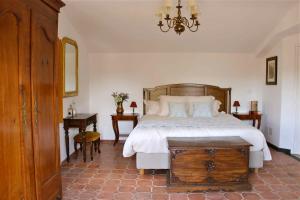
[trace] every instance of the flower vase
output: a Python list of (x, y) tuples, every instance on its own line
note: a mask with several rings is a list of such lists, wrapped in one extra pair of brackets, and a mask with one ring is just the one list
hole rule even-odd
[(117, 114), (119, 114), (120, 115), (124, 113), (123, 104), (123, 102), (118, 102), (117, 105), (117, 109), (116, 110)]

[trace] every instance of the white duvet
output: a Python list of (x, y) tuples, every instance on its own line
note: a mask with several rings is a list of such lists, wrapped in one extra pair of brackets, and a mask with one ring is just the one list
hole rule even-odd
[(250, 146), (250, 151), (258, 151), (262, 150), (264, 155), (264, 160), (272, 160), (271, 155), (264, 136), (262, 132), (255, 128), (243, 123), (239, 120), (228, 114), (220, 114), (219, 116), (211, 118), (176, 118), (164, 117), (153, 115), (144, 116), (136, 127), (130, 134), (125, 143), (123, 151), (123, 157), (129, 157), (138, 152), (145, 153), (168, 153), (168, 146), (166, 138), (169, 137), (203, 137), (226, 136), (239, 136), (254, 146)]

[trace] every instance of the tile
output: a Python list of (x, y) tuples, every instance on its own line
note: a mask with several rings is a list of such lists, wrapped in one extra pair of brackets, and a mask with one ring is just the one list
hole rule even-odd
[(73, 156), (70, 163), (63, 162), (61, 171), (62, 175), (63, 199), (70, 200), (98, 200), (102, 199), (111, 200), (132, 200), (194, 200), (256, 200), (260, 199), (265, 200), (300, 200), (300, 162), (282, 153), (271, 150), (273, 160), (264, 163), (264, 168), (260, 170), (258, 174), (250, 173), (249, 180), (253, 187), (251, 191), (231, 192), (213, 192), (191, 193), (168, 193), (166, 185), (166, 170), (147, 170), (147, 174), (141, 176), (135, 168), (135, 157), (129, 158), (122, 158), (122, 151), (123, 145), (121, 144), (114, 146), (110, 144), (101, 144), (101, 154), (94, 153), (94, 161), (87, 161), (85, 164), (82, 160), (82, 154), (79, 152), (77, 159)]

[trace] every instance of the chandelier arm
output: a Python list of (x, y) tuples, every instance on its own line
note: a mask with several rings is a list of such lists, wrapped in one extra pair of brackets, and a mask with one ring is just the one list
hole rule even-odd
[(177, 17), (176, 17), (172, 18), (172, 19), (170, 23), (170, 28), (174, 28), (175, 25), (177, 20)]
[(192, 27), (188, 29), (192, 32), (194, 32), (198, 31), (199, 25), (196, 25), (198, 26), (194, 26), (197, 28), (193, 30)]
[[(193, 19), (192, 21), (189, 21), (186, 17), (183, 17), (184, 24), (190, 29), (195, 25), (195, 20)], [(190, 26), (190, 22), (192, 23)]]
[(173, 19), (169, 19), (171, 20), (167, 20), (167, 25), (169, 28), (173, 28), (172, 25), (172, 23)]
[(168, 29), (164, 30), (163, 30), (162, 26), (160, 26), (160, 30), (163, 32), (167, 32), (172, 28), (168, 27)]

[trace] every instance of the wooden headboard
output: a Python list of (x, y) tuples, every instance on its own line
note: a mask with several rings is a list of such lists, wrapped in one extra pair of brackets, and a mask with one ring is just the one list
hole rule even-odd
[[(229, 114), (231, 113), (231, 88), (221, 88), (217, 86), (206, 85), (202, 84), (169, 84), (171, 85), (166, 85), (158, 86), (154, 88), (144, 88), (143, 91), (143, 96), (144, 100), (152, 100), (157, 101), (161, 95), (178, 96), (214, 96), (216, 100), (218, 100), (222, 103), (219, 111), (223, 111)], [(143, 106), (143, 112), (145, 115), (145, 103)]]

